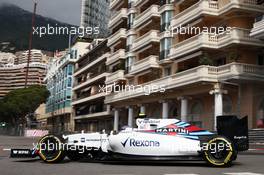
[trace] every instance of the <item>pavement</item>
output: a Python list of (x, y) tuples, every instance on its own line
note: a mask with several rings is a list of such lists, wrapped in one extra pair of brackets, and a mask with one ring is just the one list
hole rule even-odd
[(84, 161), (78, 162), (72, 162), (66, 159), (65, 161), (59, 164), (47, 164), (38, 159), (10, 159), (8, 148), (28, 148), (32, 147), (32, 142), (36, 143), (37, 139), (31, 138), (0, 136), (0, 175), (40, 175), (44, 174), (51, 175), (149, 175), (219, 175), (264, 175), (264, 154), (255, 154), (250, 151), (238, 156), (238, 159), (234, 163), (234, 165), (228, 168), (217, 168), (209, 167), (205, 162), (174, 162), (170, 161), (158, 162), (91, 162)]

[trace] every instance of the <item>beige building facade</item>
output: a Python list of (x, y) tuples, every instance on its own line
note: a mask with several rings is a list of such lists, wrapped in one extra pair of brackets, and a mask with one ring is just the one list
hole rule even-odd
[(75, 67), (74, 79), (73, 94), (72, 104), (73, 108), (73, 116), (75, 124), (75, 131), (89, 131), (93, 132), (100, 131), (104, 129), (108, 131), (112, 130), (112, 118), (109, 104), (105, 106), (104, 102), (106, 94), (103, 90), (105, 86), (106, 77), (110, 74), (107, 72), (106, 61), (109, 55), (109, 49), (107, 46), (107, 39), (96, 39), (91, 42), (88, 48), (88, 52), (84, 55), (76, 62)]
[[(134, 126), (136, 117), (141, 111), (153, 118), (177, 118), (213, 131), (216, 127), (216, 116), (223, 115), (249, 116), (249, 128), (263, 128), (264, 95), (263, 91), (264, 83), (264, 49), (264, 41), (259, 37), (251, 36), (252, 29), (257, 26), (254, 20), (264, 14), (264, 5), (256, 0), (184, 0), (177, 1), (163, 0), (138, 0), (132, 1), (114, 0), (109, 4), (113, 14), (108, 25), (113, 34), (108, 38), (108, 46), (110, 50), (110, 55), (107, 60), (110, 75), (106, 79), (106, 84), (114, 89), (122, 87), (118, 90), (114, 91), (106, 96), (105, 103), (112, 106), (113, 111), (114, 129), (118, 130), (122, 125)], [(125, 68), (119, 66), (125, 63)]]
[[(24, 64), (12, 65), (7, 65), (0, 67), (0, 98), (2, 98), (9, 92), (16, 89), (24, 88), (25, 86), (25, 82), (27, 65), (25, 62)], [(28, 85), (44, 85), (44, 78), (46, 74), (46, 71), (47, 65), (42, 63), (29, 63)]]

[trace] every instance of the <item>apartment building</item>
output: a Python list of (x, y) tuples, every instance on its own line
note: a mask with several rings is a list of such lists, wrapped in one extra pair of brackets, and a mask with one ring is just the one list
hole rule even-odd
[[(264, 45), (262, 41), (249, 35), (256, 18), (264, 13), (264, 6), (257, 0), (179, 0), (175, 1), (167, 0), (111, 0), (110, 9), (113, 14), (108, 25), (112, 33), (107, 44), (111, 51), (107, 61), (111, 71), (109, 77), (112, 81), (106, 81), (107, 86), (121, 87), (120, 92), (116, 91), (106, 96), (105, 103), (112, 106), (114, 110), (114, 129), (118, 130), (122, 125), (134, 126), (136, 117), (140, 111), (152, 118), (176, 118), (187, 121), (213, 131), (216, 127), (216, 115), (230, 115), (249, 116), (249, 128), (255, 128), (264, 126), (261, 122), (264, 118), (264, 95), (262, 90), (264, 83), (263, 49)], [(204, 29), (200, 32), (187, 32), (190, 27)], [(125, 69), (118, 65), (125, 61)]]
[(0, 66), (7, 65), (7, 64), (12, 65), (15, 63), (16, 57), (13, 53), (0, 52)]
[[(31, 52), (30, 62), (35, 62), (47, 64), (48, 62), (49, 57), (48, 55), (43, 53), (43, 51), (35, 49), (32, 49)], [(29, 51), (21, 51), (16, 53), (17, 57), (16, 64), (22, 64), (27, 63), (28, 59)], [(48, 53), (47, 51), (46, 53)]]
[(73, 96), (73, 100), (72, 104), (73, 108), (73, 114), (75, 122), (75, 131), (100, 131), (104, 129), (108, 131), (112, 130), (113, 121), (111, 115), (110, 106), (104, 104), (106, 93), (102, 90), (105, 86), (105, 82), (106, 78), (109, 74), (106, 68), (106, 61), (109, 55), (109, 49), (107, 46), (107, 40), (103, 39), (95, 39), (89, 47), (88, 53), (86, 54), (77, 61), (75, 67), (74, 79)]
[[(262, 15), (258, 16), (255, 20), (255, 22), (252, 30), (251, 31), (251, 36), (259, 39), (264, 40), (264, 15)], [(263, 2), (264, 4), (264, 1)]]
[[(27, 64), (25, 62), (24, 64), (12, 65), (8, 64), (0, 67), (0, 98), (3, 98), (8, 92), (17, 89), (26, 87), (25, 86), (25, 81)], [(44, 81), (43, 81), (46, 74), (46, 70), (47, 66), (46, 64), (38, 63), (34, 62), (36, 63), (31, 63), (29, 64), (28, 85), (44, 85)]]
[[(89, 27), (93, 28), (93, 32), (94, 34), (85, 37), (88, 37), (92, 39), (99, 38), (103, 38), (108, 37), (109, 33), (110, 33), (107, 25), (110, 17), (109, 4), (109, 0), (86, 0), (82, 0), (81, 20), (81, 26), (84, 27)], [(98, 27), (99, 31), (99, 33), (96, 33), (98, 32), (94, 30), (94, 29)]]
[(50, 92), (50, 96), (47, 100), (46, 105), (46, 113), (45, 117), (38, 122), (46, 123), (46, 126), (49, 131), (53, 133), (72, 132), (74, 131), (74, 125), (72, 115), (72, 93), (74, 66), (75, 62), (84, 54), (86, 53), (89, 43), (83, 41), (79, 42), (77, 41), (71, 49), (64, 52), (55, 54), (59, 57), (55, 57), (49, 62), (48, 67), (47, 76), (45, 77), (45, 81), (47, 85), (47, 88)]

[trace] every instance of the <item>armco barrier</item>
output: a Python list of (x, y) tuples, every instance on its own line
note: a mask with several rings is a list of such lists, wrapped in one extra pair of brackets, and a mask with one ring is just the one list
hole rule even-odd
[(49, 132), (48, 130), (25, 130), (25, 137), (41, 137), (46, 135), (50, 133)]

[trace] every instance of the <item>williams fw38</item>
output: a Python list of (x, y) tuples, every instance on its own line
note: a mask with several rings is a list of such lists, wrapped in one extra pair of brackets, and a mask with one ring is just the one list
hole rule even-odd
[(236, 159), (239, 151), (244, 151), (248, 149), (248, 138), (247, 117), (239, 119), (235, 116), (219, 116), (217, 119), (217, 133), (210, 132), (188, 123), (175, 119), (155, 119), (139, 118), (136, 120), (137, 128), (124, 127), (121, 131), (117, 132), (113, 131), (109, 134), (104, 132), (100, 133), (84, 133), (60, 136), (51, 135), (43, 136), (33, 149), (11, 149), (11, 158), (32, 158), (37, 157), (48, 163), (57, 163), (61, 161), (66, 157), (73, 161), (77, 161), (81, 159), (85, 159), (93, 161), (111, 161), (115, 160), (120, 161), (150, 161), (174, 160), (172, 161), (195, 160), (205, 161), (210, 165), (218, 167), (230, 166)]

